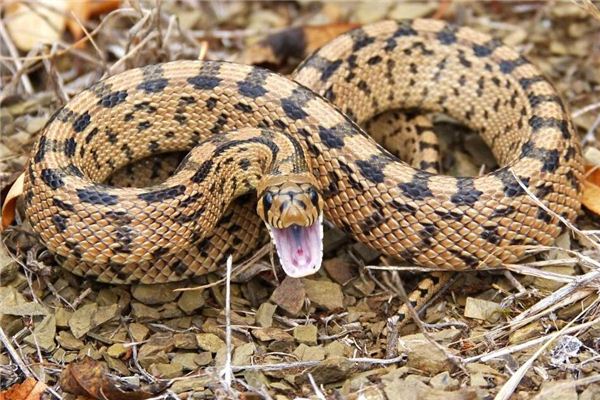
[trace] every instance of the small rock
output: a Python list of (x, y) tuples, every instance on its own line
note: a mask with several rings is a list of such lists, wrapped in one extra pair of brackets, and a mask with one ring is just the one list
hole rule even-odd
[(293, 333), (294, 337), (298, 343), (301, 343), (309, 345), (316, 345), (317, 341), (317, 326), (310, 324), (308, 325), (301, 325), (295, 327)]
[(49, 352), (53, 351), (56, 347), (55, 339), (56, 331), (56, 323), (54, 315), (48, 315), (40, 322), (35, 324), (32, 334), (24, 338), (24, 341), (32, 346), (39, 347), (42, 351)]
[(129, 329), (131, 333), (132, 339), (136, 342), (141, 342), (146, 339), (149, 333), (149, 329), (144, 325), (139, 323), (132, 323), (129, 325)]
[(354, 370), (352, 363), (343, 357), (333, 357), (325, 360), (313, 368), (311, 372), (317, 383), (325, 384), (340, 381), (347, 378)]
[[(207, 375), (196, 377), (192, 377), (181, 380), (176, 380), (170, 388), (173, 392), (177, 394), (187, 392), (194, 391), (196, 395), (201, 395), (208, 385), (211, 384), (213, 378), (209, 374), (205, 374)], [(207, 396), (204, 398), (209, 398), (213, 396)]]
[(196, 339), (199, 347), (204, 350), (212, 353), (216, 353), (219, 349), (225, 346), (225, 342), (216, 335), (211, 333), (201, 333), (196, 335)]
[[(566, 283), (550, 279), (545, 279), (540, 277), (536, 277), (533, 281), (533, 284), (536, 288), (551, 291), (555, 291)], [(561, 275), (572, 276), (575, 274), (575, 270), (573, 266), (547, 266), (538, 268), (542, 271), (546, 271), (551, 273), (555, 273)]]
[(196, 354), (196, 356), (195, 361), (198, 366), (204, 366), (210, 364), (213, 360), (211, 352), (203, 352)]
[(329, 259), (323, 261), (323, 266), (326, 271), (331, 278), (340, 285), (345, 286), (349, 282), (356, 277), (356, 268), (352, 264), (350, 260), (339, 257)]
[(273, 316), (276, 310), (277, 306), (268, 302), (265, 302), (260, 305), (256, 313), (255, 318), (256, 324), (261, 327), (271, 327), (273, 322)]
[(112, 304), (107, 306), (99, 306), (93, 316), (92, 321), (92, 327), (96, 327), (101, 325), (119, 316), (120, 315), (119, 308), (117, 304)]
[(57, 327), (63, 328), (67, 328), (69, 326), (68, 324), (73, 314), (73, 312), (63, 307), (58, 307), (55, 311), (56, 323)]
[[(401, 337), (398, 342), (398, 349), (399, 353), (406, 353), (408, 357), (406, 366), (414, 368), (419, 370), (426, 371), (430, 374), (436, 374), (450, 370), (454, 367), (444, 352), (433, 345), (421, 334), (415, 334)], [(454, 349), (444, 348), (448, 354), (455, 354)], [(438, 335), (444, 331), (434, 333), (432, 336)], [(444, 346), (439, 342), (440, 346)]]
[(163, 334), (154, 334), (151, 338), (139, 347), (138, 357), (142, 366), (148, 369), (150, 365), (158, 363), (168, 363), (169, 359), (166, 353), (171, 352), (174, 348), (174, 340), (172, 336), (166, 336)]
[(169, 379), (177, 377), (182, 375), (183, 368), (180, 364), (172, 363), (157, 363), (150, 366), (150, 373), (155, 376), (161, 378), (165, 379)]
[(521, 343), (527, 340), (537, 337), (546, 330), (545, 329), (540, 321), (535, 321), (522, 327), (513, 332), (509, 336), (509, 343), (514, 344)]
[(82, 306), (75, 311), (69, 321), (69, 326), (75, 338), (80, 338), (84, 336), (92, 327), (92, 319), (94, 315), (98, 308), (97, 303), (90, 303)]
[(324, 349), (320, 346), (308, 346), (304, 344), (300, 344), (292, 353), (302, 361), (321, 361), (325, 359), (325, 353)]
[(171, 363), (176, 364), (182, 365), (181, 366), (184, 371), (191, 371), (196, 369), (199, 365), (195, 360), (199, 358), (199, 354), (193, 353), (178, 353), (172, 358)]
[(497, 303), (472, 297), (468, 297), (466, 300), (464, 315), (466, 318), (470, 318), (482, 320), (485, 320), (489, 322), (497, 322), (502, 315), (502, 306)]
[(137, 300), (148, 305), (152, 305), (163, 304), (173, 302), (179, 297), (180, 293), (173, 290), (182, 286), (180, 283), (173, 283), (171, 284), (152, 284), (148, 285), (142, 284), (132, 286), (131, 291), (132, 296)]
[(180, 309), (184, 311), (187, 314), (191, 314), (200, 308), (204, 306), (205, 300), (202, 291), (184, 291), (177, 303)]
[(184, 312), (179, 308), (177, 304), (173, 303), (168, 303), (163, 305), (160, 309), (160, 318), (163, 319), (170, 319), (179, 318), (184, 316)]
[(176, 349), (194, 350), (198, 348), (198, 343), (196, 339), (196, 335), (192, 333), (178, 333), (174, 335), (174, 341)]
[(91, 303), (83, 306), (76, 310), (70, 318), (68, 323), (72, 333), (76, 338), (80, 338), (92, 329), (102, 324), (115, 318), (119, 315), (119, 309), (117, 304), (106, 306), (98, 306), (97, 303)]
[(120, 375), (125, 376), (130, 375), (131, 373), (125, 363), (119, 359), (115, 358), (112, 358), (106, 355), (103, 358), (107, 364), (108, 367), (113, 370), (117, 371)]
[(324, 346), (324, 348), (327, 358), (344, 357), (350, 356), (352, 353), (352, 349), (348, 346), (338, 341), (334, 341)]
[(359, 242), (352, 245), (352, 249), (359, 257), (359, 258), (363, 260), (365, 264), (370, 264), (377, 261), (381, 254), (379, 251), (373, 249), (362, 242)]
[(280, 328), (272, 327), (268, 328), (253, 329), (251, 334), (261, 341), (293, 341), (293, 337), (287, 332)]
[(131, 315), (138, 321), (154, 321), (160, 319), (160, 313), (154, 308), (147, 306), (144, 304), (136, 302), (132, 302), (131, 305), (132, 311)]
[(84, 346), (84, 342), (76, 338), (68, 331), (61, 331), (56, 338), (61, 347), (66, 350), (78, 350)]
[(341, 288), (339, 284), (321, 280), (319, 281), (307, 279), (303, 279), (304, 288), (306, 292), (306, 296), (315, 304), (327, 310), (331, 311), (339, 309), (343, 307), (343, 296)]
[(116, 358), (120, 358), (125, 354), (127, 353), (128, 349), (121, 343), (116, 343), (107, 348), (107, 354), (111, 357)]
[(252, 356), (256, 350), (256, 346), (252, 342), (246, 343), (234, 349), (232, 357), (232, 364), (237, 366), (244, 365), (250, 365)]
[(431, 378), (429, 383), (433, 388), (443, 390), (453, 390), (458, 389), (459, 385), (459, 381), (451, 377), (448, 371), (444, 371)]
[(278, 287), (273, 292), (271, 296), (271, 301), (293, 316), (298, 315), (302, 308), (304, 303), (305, 294), (305, 290), (301, 279), (286, 277)]

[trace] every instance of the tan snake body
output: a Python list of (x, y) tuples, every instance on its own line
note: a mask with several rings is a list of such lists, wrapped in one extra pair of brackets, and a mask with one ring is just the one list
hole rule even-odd
[[(230, 251), (238, 258), (250, 252), (259, 241), (260, 224), (246, 198), (228, 209), (223, 199), (232, 197), (231, 183), (210, 180), (217, 162), (191, 158), (183, 171), (157, 187), (138, 189), (114, 188), (95, 183), (105, 181), (116, 169), (138, 159), (163, 152), (187, 150), (215, 134), (251, 128), (284, 132), (295, 138), (307, 152), (312, 171), (323, 193), (325, 217), (360, 241), (383, 252), (423, 266), (453, 270), (499, 267), (522, 258), (526, 245), (551, 244), (560, 231), (557, 214), (572, 222), (580, 209), (579, 188), (582, 172), (581, 150), (565, 107), (551, 84), (523, 56), (487, 35), (434, 20), (374, 23), (341, 36), (304, 61), (291, 80), (259, 68), (222, 62), (179, 61), (127, 71), (97, 83), (61, 108), (44, 129), (28, 167), (25, 184), (26, 214), (46, 245), (54, 253), (64, 258), (64, 265), (78, 274), (114, 283), (173, 281), (204, 273), (219, 266)], [(369, 137), (359, 126), (384, 110), (400, 108), (446, 113), (483, 136), (502, 168), (480, 177), (454, 177), (432, 174), (398, 161)], [(198, 192), (190, 189), (190, 176), (203, 178), (205, 208), (199, 211)], [(235, 153), (235, 165), (248, 156)], [(549, 212), (528, 195), (527, 190), (537, 197)]]

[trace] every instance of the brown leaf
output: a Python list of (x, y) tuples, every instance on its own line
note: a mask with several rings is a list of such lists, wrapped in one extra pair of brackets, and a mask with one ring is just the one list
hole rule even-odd
[(15, 215), (16, 201), (23, 192), (24, 174), (21, 174), (15, 181), (12, 185), (6, 196), (2, 205), (2, 222), (0, 226), (0, 232), (10, 225), (14, 221)]
[(589, 167), (586, 169), (590, 172), (587, 173), (583, 183), (583, 190), (582, 203), (591, 211), (597, 215), (600, 215), (600, 168), (596, 167)]
[(8, 389), (0, 393), (0, 400), (39, 400), (41, 396), (45, 391), (47, 387), (45, 383), (37, 381), (32, 378), (27, 378), (25, 381), (19, 384), (14, 384)]
[(258, 64), (281, 65), (289, 58), (296, 58), (300, 59), (305, 57), (334, 38), (346, 32), (359, 26), (359, 24), (351, 23), (332, 23), (334, 24), (310, 26), (288, 28), (269, 35), (255, 44), (247, 46), (238, 58), (238, 61), (247, 64)]
[(82, 361), (69, 364), (62, 373), (60, 379), (60, 385), (63, 390), (72, 394), (86, 396), (93, 399), (104, 400), (143, 400), (155, 396), (166, 389), (165, 384), (134, 388), (130, 391), (125, 391), (116, 386), (116, 382), (109, 377), (107, 368), (101, 363), (96, 361), (89, 357), (85, 357)]
[(93, 17), (97, 15), (109, 12), (119, 8), (120, 4), (120, 0), (69, 0), (68, 5), (69, 10), (73, 12), (76, 15), (80, 22), (79, 22), (74, 18), (67, 19), (67, 27), (75, 39), (79, 39), (85, 35), (80, 23), (84, 23)]

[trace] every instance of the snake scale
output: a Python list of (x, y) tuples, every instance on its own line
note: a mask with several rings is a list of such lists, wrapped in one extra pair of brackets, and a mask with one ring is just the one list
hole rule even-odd
[[(271, 229), (277, 229), (277, 212), (285, 212), (300, 225), (303, 218), (315, 222), (321, 209), (330, 221), (360, 241), (387, 254), (421, 266), (454, 270), (501, 267), (522, 257), (528, 245), (550, 245), (560, 232), (558, 215), (572, 222), (580, 209), (579, 184), (583, 174), (580, 148), (566, 108), (551, 84), (526, 59), (500, 41), (466, 27), (458, 27), (435, 19), (376, 22), (338, 37), (305, 60), (294, 73), (292, 80), (260, 68), (224, 62), (178, 61), (126, 71), (99, 82), (72, 99), (52, 116), (36, 145), (25, 176), (25, 213), (47, 247), (62, 260), (63, 266), (80, 275), (115, 283), (175, 281), (217, 268), (227, 253), (239, 258), (250, 253), (259, 242), (263, 223), (255, 216), (257, 194), (259, 214)], [(398, 160), (360, 129), (371, 118), (389, 109), (420, 110), (447, 114), (481, 135), (500, 164), (500, 169), (478, 177), (449, 177), (414, 168)], [(116, 188), (102, 184), (115, 170), (138, 159), (166, 152), (189, 150), (196, 145), (175, 174), (163, 183), (149, 188)], [(260, 175), (266, 173), (282, 187), (294, 186), (281, 193), (293, 207), (265, 194)], [(422, 149), (435, 146), (416, 139)], [(307, 216), (296, 212), (308, 206)]]

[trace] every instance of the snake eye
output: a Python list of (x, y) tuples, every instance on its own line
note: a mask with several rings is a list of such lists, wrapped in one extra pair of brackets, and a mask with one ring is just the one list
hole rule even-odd
[(271, 192), (267, 191), (263, 196), (262, 202), (263, 200), (263, 206), (265, 213), (271, 208), (273, 201), (273, 197)]
[(318, 205), (318, 195), (317, 191), (313, 188), (310, 188), (309, 191), (309, 196), (313, 206), (317, 207)]

